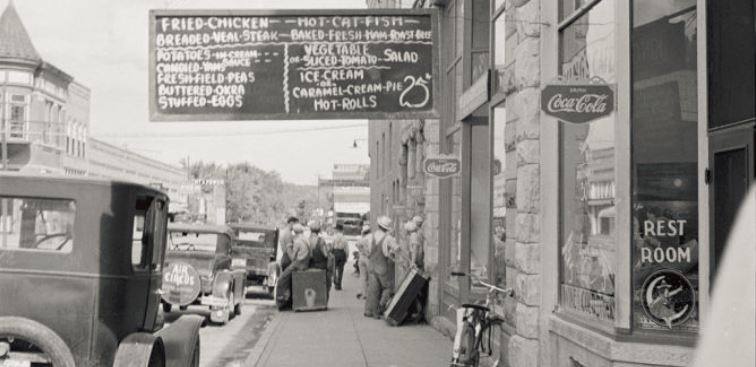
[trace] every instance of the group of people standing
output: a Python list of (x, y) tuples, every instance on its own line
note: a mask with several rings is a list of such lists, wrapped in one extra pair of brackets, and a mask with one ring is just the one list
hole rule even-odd
[[(357, 260), (359, 273), (361, 280), (361, 290), (356, 297), (365, 300), (364, 316), (380, 318), (387, 307), (394, 292), (396, 274), (400, 281), (413, 269), (424, 270), (424, 238), (422, 231), (423, 218), (417, 215), (403, 225), (404, 239), (399, 243), (392, 234), (393, 228), (393, 220), (386, 216), (377, 218), (375, 231), (366, 224), (362, 230), (362, 237), (356, 244), (359, 255)], [(296, 217), (290, 217), (280, 236), (281, 247), (284, 251), (281, 261), (282, 272), (278, 278), (276, 299), (279, 309), (286, 309), (292, 306), (291, 282), (293, 272), (311, 269), (323, 269), (326, 273), (326, 288), (329, 294), (332, 283), (335, 290), (341, 290), (344, 270), (349, 250), (348, 243), (343, 234), (343, 227), (338, 224), (334, 227), (334, 232), (328, 242), (321, 234), (321, 224), (317, 221), (309, 221), (305, 228)], [(304, 235), (309, 227), (310, 235)]]
[[(348, 245), (346, 240), (343, 236), (343, 229), (342, 225), (336, 225), (334, 229), (333, 241), (329, 244), (321, 235), (321, 223), (313, 219), (307, 223), (307, 227), (299, 223), (298, 218), (290, 217), (285, 228), (281, 230), (280, 241), (283, 252), (281, 260), (282, 273), (278, 277), (276, 300), (279, 309), (286, 309), (291, 307), (292, 298), (291, 285), (293, 271), (301, 271), (309, 269), (323, 269), (326, 273), (326, 288), (329, 295), (332, 283), (337, 291), (342, 289), (343, 269), (347, 259)], [(309, 236), (304, 235), (309, 228)]]
[(380, 318), (383, 313), (388, 306), (395, 288), (395, 266), (398, 265), (400, 278), (404, 277), (413, 268), (423, 271), (424, 265), (424, 239), (421, 229), (423, 222), (422, 217), (417, 216), (404, 224), (403, 228), (406, 234), (406, 241), (400, 245), (392, 235), (393, 221), (388, 216), (380, 216), (377, 220), (376, 230), (372, 231), (369, 226), (363, 227), (362, 238), (357, 244), (359, 254), (358, 267), (363, 291), (356, 296), (365, 300), (364, 316), (369, 317)]

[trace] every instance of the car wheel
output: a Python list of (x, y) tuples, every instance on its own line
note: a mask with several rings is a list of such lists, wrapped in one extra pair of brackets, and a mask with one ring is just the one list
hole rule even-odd
[(229, 294), (228, 299), (229, 300), (228, 309), (229, 319), (233, 319), (237, 314), (236, 312), (235, 301), (235, 293), (232, 287), (232, 289)]
[(37, 348), (48, 357), (54, 367), (75, 367), (75, 363), (71, 352), (65, 343), (55, 332), (38, 322), (23, 318), (15, 317), (0, 317), (0, 340), (5, 340), (9, 338), (16, 339), (11, 345), (11, 351), (16, 343), (23, 342), (27, 345)]
[(167, 313), (171, 312), (172, 308), (172, 304), (168, 303), (162, 303), (162, 308), (165, 313)]
[(165, 367), (165, 362), (163, 353), (161, 348), (157, 347), (157, 344), (153, 349), (151, 354), (149, 362), (148, 367)]

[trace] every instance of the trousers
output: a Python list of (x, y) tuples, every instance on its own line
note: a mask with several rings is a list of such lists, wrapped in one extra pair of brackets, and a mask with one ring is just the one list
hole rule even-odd
[(378, 274), (373, 271), (369, 271), (369, 276), (367, 294), (367, 299), (365, 305), (365, 316), (378, 318), (382, 315), (389, 303), (393, 292), (393, 286), (391, 278), (388, 274)]
[(367, 297), (368, 292), (369, 274), (368, 270), (367, 261), (364, 257), (361, 256), (358, 262), (359, 273), (360, 277), (361, 289), (361, 293), (363, 297)]

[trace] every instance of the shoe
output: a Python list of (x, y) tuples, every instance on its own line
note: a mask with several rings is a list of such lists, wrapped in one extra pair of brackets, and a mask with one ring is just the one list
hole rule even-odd
[(360, 293), (359, 292), (356, 296), (357, 299), (362, 299), (362, 294)]
[(363, 315), (368, 318), (372, 318), (375, 316), (371, 313), (367, 312), (366, 311)]

